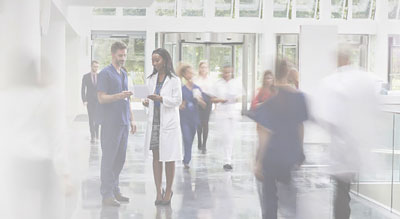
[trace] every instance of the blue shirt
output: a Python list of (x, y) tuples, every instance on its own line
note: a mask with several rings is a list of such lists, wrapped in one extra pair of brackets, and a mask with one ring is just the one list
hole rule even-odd
[[(193, 89), (198, 89), (201, 91), (200, 87), (196, 85), (194, 85), (192, 90), (191, 90), (185, 86), (182, 87), (182, 100), (186, 102), (185, 108), (182, 110), (180, 110), (180, 116), (181, 122), (189, 123), (194, 125), (197, 126), (200, 124), (199, 112), (198, 107), (198, 103), (196, 98), (194, 98), (193, 93)], [(203, 92), (202, 93), (203, 99), (205, 95)]]
[[(98, 119), (99, 124), (118, 125), (130, 125), (130, 112), (129, 97), (128, 99), (118, 100), (114, 102), (110, 103), (103, 104), (99, 104)], [(111, 63), (101, 71), (98, 76), (97, 87), (97, 92), (104, 92), (109, 95), (120, 93), (128, 90), (128, 79), (127, 74), (122, 68), (120, 75)]]
[(277, 95), (272, 97), (264, 103), (257, 107), (248, 114), (248, 116), (272, 132), (268, 145), (268, 147), (264, 155), (264, 167), (274, 167), (276, 171), (286, 172), (290, 170), (295, 164), (299, 164), (304, 161), (303, 144), (299, 135), (299, 126), (308, 119), (308, 111), (304, 95), (301, 92), (291, 91), (286, 88), (279, 88)]

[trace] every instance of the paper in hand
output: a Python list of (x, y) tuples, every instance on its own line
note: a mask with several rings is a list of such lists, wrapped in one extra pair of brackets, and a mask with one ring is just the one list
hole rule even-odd
[(134, 85), (133, 90), (133, 94), (135, 98), (144, 98), (142, 99), (147, 98), (150, 94), (150, 93), (148, 89), (147, 85)]

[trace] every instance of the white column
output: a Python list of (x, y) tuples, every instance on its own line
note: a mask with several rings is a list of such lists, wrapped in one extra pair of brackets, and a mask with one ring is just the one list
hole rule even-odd
[(36, 77), (40, 69), (40, 0), (14, 0), (12, 1), (2, 1), (2, 8), (0, 12), (2, 16), (2, 39), (1, 43), (3, 56), (7, 59), (2, 59), (4, 63), (2, 71), (0, 71), (0, 88), (5, 87), (9, 87), (26, 83), (30, 84), (35, 83)]
[(265, 28), (266, 31), (263, 34), (260, 42), (260, 61), (262, 69), (261, 73), (265, 70), (269, 70), (273, 71), (274, 69), (274, 60), (276, 56), (276, 35), (271, 30), (270, 32), (270, 28)]
[(155, 46), (155, 31), (153, 30), (147, 30), (146, 33), (145, 52), (145, 72), (146, 78), (151, 74), (153, 70), (152, 61), (152, 52), (156, 49)]
[(388, 59), (389, 61), (388, 52), (388, 28), (386, 24), (388, 23), (388, 0), (380, 0), (376, 2), (376, 14), (375, 18), (377, 27), (376, 33), (375, 55), (375, 69), (377, 76), (387, 82), (388, 72)]

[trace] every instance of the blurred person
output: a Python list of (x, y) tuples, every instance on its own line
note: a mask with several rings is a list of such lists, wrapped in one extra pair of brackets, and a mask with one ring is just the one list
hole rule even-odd
[(82, 79), (81, 94), (82, 100), (84, 104), (87, 108), (89, 120), (89, 125), (91, 137), (91, 143), (95, 143), (94, 142), (99, 140), (99, 126), (100, 125), (96, 124), (95, 118), (96, 108), (98, 104), (97, 93), (97, 81), (99, 64), (97, 61), (93, 60), (91, 63), (91, 72), (88, 73), (84, 75)]
[[(263, 202), (264, 206), (263, 219), (277, 219), (278, 209), (278, 201), (287, 200), (291, 200), (288, 206), (281, 206), (281, 211), (286, 207), (292, 217), (296, 215), (296, 189), (292, 179), (292, 171), (296, 169), (305, 159), (302, 144), (303, 122), (308, 119), (308, 110), (304, 94), (293, 88), (288, 82), (288, 69), (286, 60), (279, 60), (277, 63), (276, 76), (276, 94), (264, 103), (249, 112), (248, 116), (264, 127), (265, 134), (265, 138), (258, 149), (255, 165), (255, 174), (258, 180), (262, 181)], [(278, 197), (278, 187), (280, 196)]]
[[(270, 98), (275, 94), (274, 81), (274, 77), (271, 71), (269, 70), (268, 70), (263, 73), (262, 87), (258, 89), (257, 93), (252, 101), (251, 108), (253, 110), (257, 107), (259, 106)], [(261, 147), (261, 144), (264, 144), (267, 136), (266, 131), (264, 127), (257, 123), (258, 144), (258, 148)], [(257, 179), (256, 185), (257, 185), (260, 202), (262, 213), (264, 216), (264, 208), (262, 190), (262, 181), (261, 181)], [(260, 156), (258, 154), (255, 156)], [(256, 161), (258, 158), (256, 157)]]
[(297, 69), (295, 68), (291, 68), (289, 71), (288, 79), (288, 83), (292, 85), (293, 86), (295, 87), (293, 88), (299, 89), (299, 73)]
[(195, 78), (195, 83), (202, 89), (203, 93), (203, 99), (206, 103), (206, 107), (204, 108), (200, 106), (198, 107), (199, 111), (200, 119), (200, 123), (197, 130), (198, 144), (198, 149), (205, 153), (207, 149), (207, 142), (209, 130), (209, 120), (212, 108), (212, 104), (210, 95), (209, 95), (212, 84), (211, 80), (209, 77), (209, 67), (207, 61), (201, 61), (199, 64), (199, 72), (198, 77)]
[[(171, 57), (167, 50), (160, 48), (153, 51), (152, 55), (153, 73), (148, 77), (147, 84), (149, 90), (155, 92), (143, 101), (143, 105), (149, 108), (145, 142), (145, 146), (151, 150), (153, 154), (153, 171), (156, 188), (157, 196), (155, 201), (155, 205), (170, 205), (173, 193), (172, 189), (175, 173), (175, 161), (182, 161), (182, 137), (180, 124), (179, 107), (182, 103), (182, 89), (181, 82), (174, 70)], [(162, 187), (162, 178), (163, 162), (165, 162), (166, 182), (166, 189), (164, 194)]]
[(111, 47), (112, 63), (106, 67), (99, 73), (97, 91), (99, 103), (99, 119), (101, 126), (101, 146), (102, 150), (101, 169), (101, 192), (103, 199), (103, 205), (110, 206), (120, 206), (120, 202), (129, 202), (129, 198), (122, 195), (119, 186), (119, 176), (125, 163), (128, 137), (130, 128), (133, 135), (136, 131), (136, 127), (130, 105), (129, 97), (133, 94), (128, 89), (128, 80), (127, 73), (121, 67), (125, 64), (127, 55), (127, 46), (121, 42), (114, 42)]
[(186, 82), (182, 89), (182, 98), (183, 100), (180, 106), (180, 121), (182, 133), (184, 148), (184, 156), (183, 163), (185, 168), (188, 170), (192, 155), (192, 146), (195, 134), (200, 122), (199, 112), (199, 108), (205, 109), (207, 104), (203, 99), (203, 93), (200, 87), (193, 83), (193, 78), (194, 74), (193, 69), (190, 65), (184, 64), (179, 68), (179, 74), (184, 78)]
[(235, 133), (235, 126), (238, 114), (235, 109), (235, 105), (238, 101), (242, 93), (242, 89), (241, 85), (238, 81), (233, 78), (233, 69), (231, 65), (225, 65), (222, 69), (222, 78), (215, 83), (211, 92), (212, 96), (211, 101), (217, 104), (215, 114), (219, 128), (221, 145), (224, 151), (224, 163), (223, 168), (228, 171), (233, 169), (232, 162), (232, 157), (234, 141)]
[(331, 141), (329, 146), (330, 158), (330, 173), (335, 183), (334, 202), (334, 218), (339, 219), (349, 219), (351, 214), (350, 203), (351, 198), (349, 194), (351, 182), (354, 178), (356, 173), (364, 170), (370, 173), (379, 166), (378, 162), (371, 157), (371, 146), (374, 145), (375, 139), (373, 138), (376, 134), (375, 130), (376, 126), (375, 120), (378, 106), (377, 94), (375, 88), (374, 79), (370, 74), (359, 69), (351, 64), (350, 58), (351, 50), (345, 46), (339, 47), (338, 58), (338, 68), (336, 72), (323, 79), (318, 90), (315, 105), (316, 109), (314, 114), (319, 124), (327, 130), (331, 137)]

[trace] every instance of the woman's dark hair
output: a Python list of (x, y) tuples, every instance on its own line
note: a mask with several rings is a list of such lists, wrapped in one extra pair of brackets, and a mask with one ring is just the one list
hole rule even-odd
[(273, 79), (274, 77), (274, 76), (272, 72), (273, 71), (267, 70), (266, 69), (263, 73), (263, 78), (262, 83), (263, 81), (262, 86), (264, 86), (264, 82), (266, 77), (270, 75), (270, 77), (271, 75)]
[[(166, 75), (171, 78), (171, 77), (175, 77), (175, 71), (173, 66), (172, 59), (169, 53), (166, 49), (162, 48), (157, 48), (159, 49), (154, 50), (152, 54), (152, 55), (157, 54), (161, 56), (164, 62), (165, 67), (164, 65)], [(150, 78), (158, 73), (156, 69), (154, 67), (153, 69), (153, 73), (147, 78)]]

